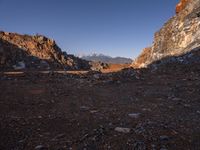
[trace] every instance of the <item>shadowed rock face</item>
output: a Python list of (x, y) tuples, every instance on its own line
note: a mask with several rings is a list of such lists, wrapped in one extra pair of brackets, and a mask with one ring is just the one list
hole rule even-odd
[(147, 49), (149, 50), (144, 49), (144, 50), (140, 56), (132, 63), (132, 66), (136, 68), (146, 67), (153, 62), (169, 56), (178, 56), (190, 51), (195, 48), (199, 47), (200, 45), (200, 0), (193, 0), (191, 1), (187, 0), (183, 0), (177, 5), (178, 13), (167, 22), (164, 25), (159, 31), (155, 33), (154, 41), (152, 47)]
[(54, 40), (44, 37), (46, 36), (37, 35), (33, 36), (16, 34), (17, 33), (0, 32), (0, 67), (3, 68), (13, 68), (14, 65), (16, 65), (20, 62), (21, 63), (25, 63), (25, 66), (32, 67), (37, 67), (45, 66), (48, 68), (66, 68), (71, 70), (82, 69), (89, 69), (90, 67), (89, 62), (67, 54), (66, 52), (62, 52), (60, 48), (57, 45)]

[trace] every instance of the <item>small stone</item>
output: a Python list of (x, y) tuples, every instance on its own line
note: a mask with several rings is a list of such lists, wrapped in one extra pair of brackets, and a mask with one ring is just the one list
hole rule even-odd
[(173, 100), (171, 101), (180, 101), (182, 99), (175, 97), (171, 99)]
[(122, 81), (117, 81), (118, 84), (122, 83), (120, 82)]
[(42, 119), (42, 116), (38, 116), (39, 119)]
[(141, 113), (130, 113), (132, 114), (128, 114), (128, 116), (135, 119), (139, 118), (140, 114)]
[(160, 140), (163, 141), (168, 141), (169, 139), (169, 137), (165, 135), (161, 135), (163, 136), (160, 136)]
[(39, 145), (35, 147), (35, 150), (47, 150), (48, 148), (43, 145)]
[(91, 109), (89, 107), (85, 106), (81, 106), (80, 109), (82, 110), (86, 110), (84, 111)]
[(143, 108), (142, 111), (151, 111), (151, 109), (149, 108)]
[(18, 143), (22, 143), (25, 142), (25, 139), (18, 141)]
[(186, 107), (190, 107), (192, 105), (188, 104), (185, 104), (182, 106)]
[(92, 76), (96, 79), (99, 79), (100, 77), (100, 75), (99, 74), (95, 74)]
[(19, 70), (27, 68), (26, 67), (25, 63), (22, 61), (23, 62), (19, 62), (15, 65), (13, 65), (13, 67), (15, 70)]
[(111, 126), (114, 124), (110, 123), (107, 125)]
[(89, 112), (93, 114), (98, 112), (98, 110), (92, 110)]
[(117, 127), (116, 126), (115, 131), (123, 133), (128, 133), (132, 130), (129, 128)]

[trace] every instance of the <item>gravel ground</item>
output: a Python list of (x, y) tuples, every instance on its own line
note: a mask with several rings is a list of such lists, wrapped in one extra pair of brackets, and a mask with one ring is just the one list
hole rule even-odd
[(126, 70), (118, 73), (103, 74), (97, 73), (72, 74), (60, 72), (61, 73), (45, 73), (37, 72), (31, 73), (27, 72), (19, 74), (15, 73), (9, 74), (0, 73), (0, 149), (3, 150), (97, 150), (101, 149), (124, 150), (199, 150), (200, 144), (200, 65), (193, 66), (175, 65), (172, 67), (168, 66), (157, 70), (130, 71)]

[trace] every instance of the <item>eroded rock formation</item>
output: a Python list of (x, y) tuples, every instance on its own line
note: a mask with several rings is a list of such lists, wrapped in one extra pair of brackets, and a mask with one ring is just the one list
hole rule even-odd
[(89, 69), (90, 67), (89, 62), (67, 54), (66, 52), (62, 52), (60, 48), (57, 45), (54, 40), (44, 37), (46, 36), (37, 35), (33, 36), (16, 34), (17, 33), (0, 32), (0, 67), (1, 69), (10, 68), (16, 68), (25, 67), (25, 66), (29, 68), (44, 68), (48, 69), (50, 68), (55, 69), (62, 68), (73, 70)]
[(181, 0), (177, 7), (178, 13), (167, 22), (164, 25), (159, 31), (155, 33), (154, 41), (152, 46), (149, 48), (144, 50), (140, 56), (133, 62), (132, 66), (136, 68), (146, 67), (153, 62), (160, 60), (166, 57), (174, 56), (178, 56), (188, 52), (200, 46), (200, 0)]
[(189, 2), (191, 2), (191, 0), (182, 0), (177, 4), (176, 9), (176, 13), (178, 13), (184, 9)]

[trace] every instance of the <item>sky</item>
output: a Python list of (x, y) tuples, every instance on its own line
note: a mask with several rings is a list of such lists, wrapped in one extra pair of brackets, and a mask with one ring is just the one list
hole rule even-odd
[(175, 7), (179, 0), (0, 0), (0, 30), (11, 32), (16, 32), (22, 34), (41, 34), (54, 39), (62, 50), (68, 53), (77, 55), (82, 54), (100, 53), (112, 56), (120, 56), (134, 58), (139, 55), (143, 48), (152, 45), (154, 33), (159, 30), (166, 21), (175, 14)]

